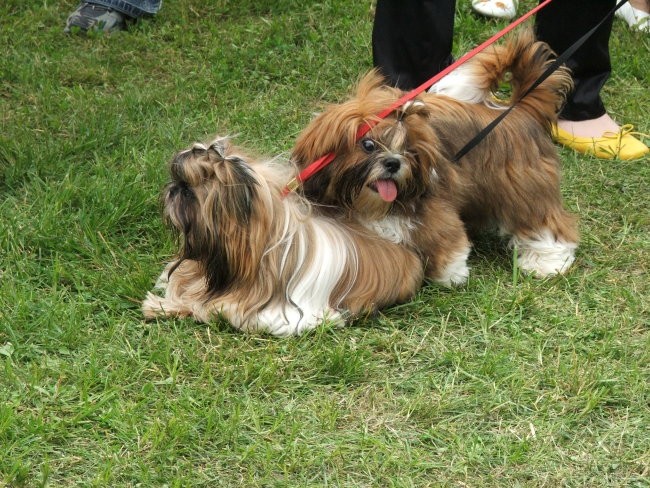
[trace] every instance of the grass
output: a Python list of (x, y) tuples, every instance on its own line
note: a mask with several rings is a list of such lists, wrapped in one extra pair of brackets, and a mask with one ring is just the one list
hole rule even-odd
[[(238, 333), (223, 323), (197, 324), (188, 319), (144, 323), (138, 305), (175, 245), (160, 219), (158, 195), (167, 178), (166, 162), (176, 150), (215, 134), (239, 134), (238, 142), (269, 154), (288, 152), (297, 133), (325, 102), (342, 100), (355, 80), (370, 67), (371, 1), (167, 1), (158, 16), (112, 36), (66, 36), (61, 32), (72, 1), (6, 0), (0, 6), (0, 284), (0, 486), (299, 486), (646, 487), (650, 478), (650, 379), (648, 162), (601, 161), (562, 150), (566, 205), (580, 215), (582, 239), (575, 268), (565, 277), (538, 281), (518, 275), (500, 242), (488, 239), (475, 243), (470, 284), (454, 291), (428, 285), (409, 303), (337, 330), (327, 326), (302, 337), (282, 340)], [(650, 39), (616, 21), (611, 43), (614, 73), (603, 94), (614, 118), (650, 133)], [(487, 38), (501, 24), (472, 16), (468, 2), (459, 2), (455, 49), (459, 54)]]

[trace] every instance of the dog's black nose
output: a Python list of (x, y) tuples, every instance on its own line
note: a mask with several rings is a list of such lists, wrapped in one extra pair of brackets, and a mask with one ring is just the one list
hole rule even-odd
[(393, 174), (399, 171), (401, 164), (399, 160), (395, 158), (388, 158), (390, 159), (386, 159), (383, 163), (384, 166), (388, 172)]

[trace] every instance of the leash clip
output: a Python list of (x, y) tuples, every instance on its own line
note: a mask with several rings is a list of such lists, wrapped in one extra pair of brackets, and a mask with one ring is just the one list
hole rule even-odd
[(284, 197), (286, 196), (290, 193), (295, 191), (299, 188), (300, 184), (300, 183), (297, 178), (298, 177), (294, 177), (286, 184), (282, 191), (282, 196)]

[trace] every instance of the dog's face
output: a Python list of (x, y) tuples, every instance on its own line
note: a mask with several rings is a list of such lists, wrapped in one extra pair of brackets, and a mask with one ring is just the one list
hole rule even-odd
[[(209, 146), (195, 144), (192, 149), (180, 152), (172, 160), (170, 170), (173, 181), (167, 186), (164, 196), (165, 216), (184, 238), (179, 259), (191, 259), (199, 262), (206, 274), (209, 289), (214, 292), (224, 292), (232, 283), (233, 279), (243, 280), (256, 274), (256, 267), (261, 257), (255, 253), (261, 249), (257, 233), (264, 232), (265, 224), (271, 217), (269, 208), (263, 204), (270, 192), (266, 183), (241, 156), (227, 155), (227, 140), (217, 140)], [(256, 225), (250, 225), (254, 219)]]
[(393, 212), (400, 212), (417, 204), (418, 200), (432, 190), (438, 177), (436, 167), (442, 159), (434, 144), (435, 136), (428, 122), (429, 112), (425, 104), (415, 101), (377, 123), (367, 134), (357, 141), (357, 131), (364, 121), (373, 119), (377, 113), (396, 100), (399, 95), (397, 91), (381, 85), (381, 80), (373, 74), (362, 81), (356, 97), (342, 104), (331, 106), (311, 123), (300, 136), (294, 149), (293, 158), (302, 169), (319, 157), (333, 151), (337, 156), (332, 162), (304, 183), (305, 196), (311, 201), (346, 209), (363, 219), (379, 219)]

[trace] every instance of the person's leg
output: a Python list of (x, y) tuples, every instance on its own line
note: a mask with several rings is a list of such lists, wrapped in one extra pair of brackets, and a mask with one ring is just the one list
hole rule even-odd
[[(567, 62), (568, 67), (572, 70), (575, 86), (559, 116), (557, 138), (558, 142), (583, 152), (593, 152), (599, 157), (618, 157), (624, 159), (633, 159), (646, 153), (648, 148), (630, 135), (619, 134), (621, 127), (608, 115), (600, 94), (601, 90), (611, 73), (611, 67), (609, 51), (609, 41), (613, 20), (613, 15), (585, 42)], [(546, 42), (558, 53), (562, 53), (605, 16), (615, 6), (616, 0), (556, 0), (548, 5), (537, 14), (536, 31), (539, 39)]]
[[(608, 44), (613, 19), (609, 18), (566, 63), (572, 72), (576, 88), (569, 97), (560, 117), (567, 120), (578, 121), (594, 119), (605, 115), (606, 111), (599, 93), (610, 75), (611, 69)], [(549, 4), (538, 13), (536, 23), (537, 35), (539, 39), (548, 43), (552, 49), (559, 53), (563, 52), (607, 14), (614, 4), (615, 0), (602, 0), (595, 2), (588, 0), (559, 0)]]
[(162, 0), (92, 0), (90, 3), (101, 5), (111, 8), (133, 18), (137, 18), (146, 15), (155, 15), (160, 9), (162, 4)]
[(453, 31), (455, 0), (408, 0), (399, 2), (392, 0), (377, 0), (372, 37), (373, 57), (374, 64), (393, 86), (406, 90), (415, 88), (452, 63), (451, 51), (453, 39)]

